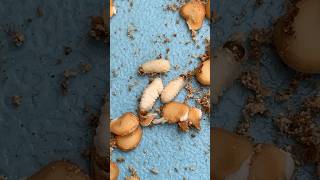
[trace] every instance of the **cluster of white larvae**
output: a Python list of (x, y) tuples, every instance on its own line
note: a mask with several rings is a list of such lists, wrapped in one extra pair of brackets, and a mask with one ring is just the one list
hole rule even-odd
[[(165, 87), (163, 84), (162, 79), (158, 77), (153, 79), (144, 90), (141, 96), (138, 115), (136, 115), (132, 112), (127, 112), (115, 119), (111, 120), (110, 125), (110, 130), (114, 137), (113, 145), (123, 151), (129, 151), (137, 147), (140, 142), (143, 133), (141, 126), (145, 127), (154, 124), (167, 123), (171, 124), (175, 123), (179, 125), (181, 129), (187, 131), (189, 127), (193, 127), (199, 130), (201, 129), (200, 123), (202, 115), (202, 111), (196, 107), (192, 107), (184, 103), (174, 101), (175, 98), (187, 83), (188, 79), (186, 75), (181, 75), (170, 81)], [(157, 59), (146, 62), (139, 67), (139, 73), (143, 75), (146, 74), (160, 74), (167, 73), (170, 69), (170, 61), (163, 59)], [(201, 85), (205, 85), (205, 86), (210, 84), (210, 65), (209, 60), (201, 63), (199, 67), (196, 70), (196, 76)], [(151, 112), (157, 99), (159, 99), (164, 104), (161, 109), (161, 117), (157, 118), (158, 114), (154, 112)], [(112, 161), (113, 165), (111, 167), (115, 168), (115, 164)], [(113, 172), (119, 172), (117, 169)]]

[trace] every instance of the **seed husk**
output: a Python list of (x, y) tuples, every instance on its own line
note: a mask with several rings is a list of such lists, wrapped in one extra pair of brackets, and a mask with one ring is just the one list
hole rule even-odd
[(206, 11), (204, 3), (199, 0), (192, 0), (184, 4), (180, 9), (180, 15), (185, 19), (188, 26), (190, 30), (198, 30), (202, 27), (203, 21), (205, 17)]
[(128, 135), (124, 136), (116, 136), (116, 144), (119, 149), (123, 151), (129, 151), (137, 147), (140, 142), (143, 133), (141, 127), (139, 126), (135, 131)]
[(119, 136), (125, 136), (131, 133), (136, 130), (136, 129), (139, 125), (139, 120), (137, 116), (130, 112), (126, 112), (128, 113), (124, 113), (123, 115), (116, 119), (112, 120), (110, 124), (110, 128), (111, 132)]

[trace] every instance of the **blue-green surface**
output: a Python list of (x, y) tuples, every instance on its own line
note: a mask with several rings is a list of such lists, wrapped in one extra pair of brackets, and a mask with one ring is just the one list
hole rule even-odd
[[(204, 54), (204, 39), (209, 36), (209, 24), (207, 19), (198, 34), (200, 49), (198, 49), (191, 39), (191, 34), (182, 18), (178, 12), (171, 12), (163, 10), (169, 4), (176, 3), (176, 1), (160, 0), (155, 1), (145, 0), (133, 1), (116, 0), (117, 13), (111, 20), (111, 60), (111, 71), (116, 71), (116, 76), (111, 72), (111, 99), (110, 103), (111, 107), (111, 118), (115, 118), (127, 111), (136, 112), (138, 105), (138, 99), (149, 81), (147, 77), (138, 76), (137, 71), (139, 66), (146, 61), (156, 58), (160, 54), (166, 57), (166, 48), (171, 48), (168, 56), (172, 66), (171, 71), (162, 77), (164, 84), (181, 74), (193, 69), (198, 66), (199, 60), (192, 57), (192, 55)], [(122, 152), (115, 150), (112, 155), (112, 159), (115, 160), (120, 157), (125, 157), (125, 162), (119, 164), (120, 170), (120, 180), (130, 174), (128, 170), (128, 166), (133, 166), (137, 171), (141, 179), (180, 180), (184, 177), (188, 180), (204, 180), (209, 179), (210, 171), (210, 135), (209, 122), (206, 115), (201, 122), (202, 129), (198, 132), (193, 130), (187, 133), (180, 132), (176, 125), (158, 125), (151, 128), (144, 128), (142, 140), (140, 144), (135, 150), (128, 152)], [(133, 26), (138, 30), (132, 34), (134, 39), (130, 39), (127, 35), (128, 26)], [(168, 43), (162, 43), (164, 39), (157, 37), (164, 35), (172, 40)], [(182, 91), (176, 100), (182, 102), (186, 92)], [(149, 171), (154, 168), (160, 171), (156, 176)], [(133, 87), (131, 92), (128, 91), (128, 84), (138, 83)], [(197, 134), (193, 139), (190, 134)], [(175, 71), (175, 65), (180, 67)], [(177, 37), (172, 36), (177, 33)], [(185, 42), (190, 42), (187, 46)], [(193, 83), (196, 87), (198, 83)], [(188, 63), (192, 60), (191, 64)]]
[[(88, 172), (88, 162), (80, 153), (89, 147), (91, 142), (91, 132), (89, 123), (86, 119), (88, 115), (83, 110), (86, 105), (90, 106), (95, 111), (99, 111), (106, 84), (105, 50), (103, 43), (92, 40), (88, 35), (90, 28), (90, 16), (102, 14), (102, 0), (80, 0), (66, 0), (46, 1), (36, 0), (32, 1), (26, 0), (0, 0), (0, 7), (0, 176), (5, 175), (10, 180), (14, 180), (29, 176), (43, 166), (51, 161), (62, 159), (66, 159), (76, 162)], [(88, 63), (92, 64), (92, 70), (86, 74), (81, 73), (70, 81), (68, 96), (63, 96), (59, 85), (63, 78), (63, 71), (67, 69), (78, 69), (80, 63)], [(10, 35), (10, 31), (22, 32), (25, 36), (25, 43), (20, 47), (15, 46)], [(11, 97), (15, 95), (23, 96), (22, 103), (17, 109), (11, 104)], [(70, 46), (73, 51), (68, 56), (64, 55), (64, 46)], [(43, 9), (43, 17), (38, 17), (37, 8)]]

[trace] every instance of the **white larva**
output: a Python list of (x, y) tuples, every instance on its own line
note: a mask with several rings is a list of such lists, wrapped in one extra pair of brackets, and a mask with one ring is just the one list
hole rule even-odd
[(161, 79), (160, 78), (156, 78), (147, 86), (142, 95), (139, 107), (141, 116), (142, 115), (145, 115), (147, 112), (151, 110), (156, 100), (159, 96), (161, 93), (163, 89), (163, 84)]
[(159, 73), (164, 73), (169, 71), (170, 69), (170, 61), (163, 59), (155, 59), (157, 60), (152, 60), (147, 62), (143, 64), (139, 67), (139, 73), (142, 74)]
[(171, 101), (177, 96), (180, 91), (186, 84), (186, 82), (185, 77), (181, 76), (169, 82), (168, 84), (163, 90), (161, 94), (161, 102), (163, 103), (167, 103)]

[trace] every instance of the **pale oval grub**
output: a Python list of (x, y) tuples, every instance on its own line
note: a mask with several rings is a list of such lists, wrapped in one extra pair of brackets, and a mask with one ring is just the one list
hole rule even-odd
[(129, 151), (137, 147), (140, 142), (143, 133), (141, 127), (139, 126), (135, 131), (128, 135), (124, 136), (116, 136), (116, 144), (119, 149), (123, 151)]
[(110, 162), (110, 180), (117, 180), (119, 175), (120, 171), (116, 163), (115, 163), (111, 161)]
[(188, 120), (192, 126), (193, 126), (197, 129), (199, 130), (201, 129), (200, 120), (201, 122), (202, 112), (200, 109), (194, 107), (190, 107), (189, 109)]
[(196, 77), (199, 82), (203, 85), (207, 86), (210, 85), (210, 60), (205, 60), (207, 61), (202, 62), (196, 71)]
[(142, 95), (141, 100), (139, 106), (139, 115), (146, 115), (152, 108), (156, 100), (162, 92), (163, 88), (162, 80), (159, 78), (155, 78), (145, 89)]
[(156, 59), (154, 60), (148, 61), (143, 64), (139, 67), (139, 74), (143, 75), (144, 74), (161, 73), (165, 73), (169, 71), (170, 69), (170, 61), (163, 59)]
[(184, 4), (180, 9), (180, 15), (185, 19), (188, 26), (190, 30), (198, 30), (202, 27), (203, 21), (205, 17), (206, 11), (204, 3), (199, 0), (192, 0)]
[(125, 113), (121, 116), (120, 117), (115, 119), (110, 122), (110, 128), (111, 132), (115, 134), (120, 136), (124, 136), (129, 134), (133, 132), (139, 125), (139, 120), (137, 116), (130, 112), (126, 112), (128, 113)]
[(184, 76), (179, 76), (179, 77), (175, 79), (170, 81), (164, 88), (161, 94), (161, 102), (163, 103), (167, 103), (171, 101), (177, 96), (180, 91), (186, 84), (186, 77)]
[(169, 123), (176, 123), (180, 121), (185, 121), (188, 119), (189, 107), (189, 106), (183, 103), (175, 102), (171, 102), (169, 103), (164, 105), (162, 109), (162, 118)]

